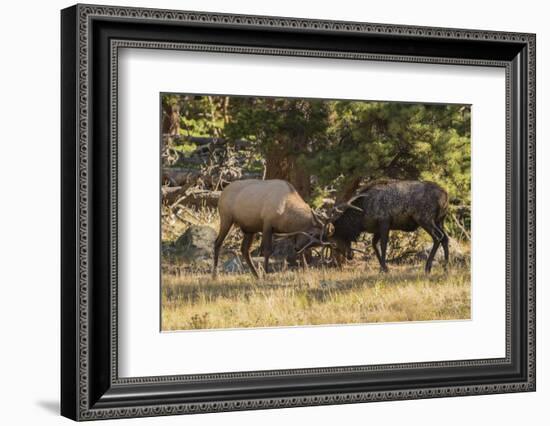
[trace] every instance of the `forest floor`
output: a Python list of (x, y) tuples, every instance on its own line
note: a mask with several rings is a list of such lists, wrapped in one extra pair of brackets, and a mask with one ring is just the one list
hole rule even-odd
[(354, 264), (341, 269), (331, 268), (300, 270), (270, 273), (257, 280), (250, 273), (236, 274), (220, 274), (214, 282), (208, 273), (191, 273), (181, 275), (163, 274), (162, 281), (161, 327), (163, 331), (202, 329), (296, 326), (311, 325), (414, 321), (469, 319), (471, 314), (471, 292), (470, 265), (454, 265), (446, 272), (438, 265), (434, 265), (431, 275), (425, 275), (422, 264), (408, 265), (389, 265), (390, 273), (382, 274), (374, 264)]

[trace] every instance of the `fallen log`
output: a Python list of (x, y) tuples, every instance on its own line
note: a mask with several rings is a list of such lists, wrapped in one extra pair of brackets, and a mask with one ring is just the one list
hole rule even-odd
[(222, 191), (214, 191), (190, 189), (192, 185), (188, 185), (175, 187), (163, 186), (161, 191), (162, 195), (162, 203), (172, 208), (176, 207), (177, 205), (190, 206), (197, 208), (206, 207), (216, 208)]
[(188, 186), (179, 186), (173, 187), (164, 185), (161, 190), (162, 198), (162, 203), (169, 206), (173, 205), (179, 198), (185, 195), (188, 188)]
[(178, 168), (171, 169), (165, 168), (162, 172), (162, 184), (175, 187), (186, 185), (192, 186), (193, 185), (211, 186), (213, 184), (213, 180), (212, 176), (206, 175), (197, 170)]
[(183, 199), (179, 204), (187, 206), (192, 206), (196, 208), (208, 207), (213, 208), (217, 208), (218, 202), (222, 191), (206, 191), (201, 193), (193, 193)]
[[(178, 187), (186, 185), (197, 185), (201, 184), (208, 188), (215, 188), (220, 178), (212, 175), (204, 174), (197, 170), (182, 168), (164, 168), (162, 172), (162, 184), (171, 187)], [(234, 180), (251, 179), (262, 179), (261, 173), (257, 172), (243, 172), (239, 175), (238, 173), (232, 175), (224, 172), (223, 181), (230, 182)]]

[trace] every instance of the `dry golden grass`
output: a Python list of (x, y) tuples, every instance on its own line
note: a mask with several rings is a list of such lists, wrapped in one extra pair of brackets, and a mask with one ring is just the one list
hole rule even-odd
[(164, 274), (162, 281), (162, 331), (174, 330), (261, 327), (411, 321), (470, 319), (470, 266), (454, 266), (446, 273), (436, 265), (431, 275), (424, 274), (421, 265), (391, 266), (390, 274), (380, 274), (377, 269), (363, 265), (345, 269), (310, 269), (306, 271), (289, 271), (269, 274), (257, 281), (251, 274), (221, 274), (214, 282), (209, 274), (190, 274), (179, 276)]

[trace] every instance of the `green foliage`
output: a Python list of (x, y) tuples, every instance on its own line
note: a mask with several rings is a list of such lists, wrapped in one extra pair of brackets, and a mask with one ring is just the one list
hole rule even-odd
[(196, 144), (189, 142), (185, 142), (182, 144), (177, 145), (174, 149), (180, 153), (185, 157), (188, 157), (196, 150), (197, 146)]
[(221, 109), (220, 102), (223, 102), (223, 98), (210, 96), (186, 96), (184, 100), (181, 104), (181, 117), (180, 121), (181, 127), (181, 134), (189, 136), (200, 136), (219, 137), (222, 132), (224, 124)]
[(162, 100), (163, 116), (169, 115), (171, 107), (175, 105), (179, 107), (180, 125), (180, 134), (184, 136), (209, 137), (218, 137), (223, 133), (223, 129), (225, 122), (224, 112), (226, 108), (224, 103), (228, 101), (229, 97), (162, 94)]
[(337, 101), (331, 103), (330, 125), (325, 143), (316, 145), (314, 155), (308, 159), (307, 166), (318, 171), (318, 176), (325, 185), (342, 176), (345, 177), (341, 185), (358, 177), (368, 181), (380, 178), (411, 179), (423, 179), (436, 181), (448, 189), (452, 198), (469, 192), (470, 178), (470, 162), (469, 125), (464, 127), (464, 121), (469, 121), (469, 108), (463, 106), (410, 104), (375, 102)]
[(330, 193), (327, 188), (328, 187), (324, 186), (317, 185), (314, 189), (310, 202), (311, 206), (315, 209), (322, 207), (324, 203), (324, 200), (330, 197)]
[(328, 103), (320, 100), (310, 100), (286, 98), (268, 98), (234, 97), (231, 103), (231, 119), (225, 129), (225, 134), (231, 139), (247, 139), (256, 143), (259, 150), (265, 154), (275, 147), (280, 148), (285, 156), (298, 156), (308, 151), (309, 145), (318, 139), (322, 138), (327, 126), (326, 122)]

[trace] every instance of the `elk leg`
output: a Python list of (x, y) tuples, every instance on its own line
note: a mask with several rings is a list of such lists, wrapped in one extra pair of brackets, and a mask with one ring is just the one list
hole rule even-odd
[(372, 241), (372, 246), (374, 250), (376, 257), (378, 260), (380, 264), (382, 264), (381, 255), (379, 249), (378, 244), (380, 240), (380, 235), (379, 233), (375, 233), (373, 236)]
[(431, 272), (433, 260), (441, 242), (442, 238), (436, 227), (433, 221), (431, 224), (425, 223), (421, 223), (420, 226), (431, 236), (433, 241), (433, 245), (426, 262), (425, 269), (426, 274)]
[(389, 272), (386, 264), (386, 256), (387, 246), (389, 238), (389, 222), (383, 222), (380, 227), (380, 242), (381, 248), (380, 259), (379, 259), (382, 271), (385, 272)]
[(301, 257), (302, 268), (305, 272), (306, 271), (308, 270), (308, 266), (307, 262), (306, 253), (304, 252), (302, 252)]
[(449, 238), (444, 228), (443, 220), (441, 220), (437, 225), (438, 230), (440, 231), (443, 236), (441, 240), (441, 244), (443, 248), (444, 252), (444, 258), (445, 260), (444, 267), (446, 271), (449, 261)]
[(217, 275), (217, 270), (219, 255), (220, 250), (224, 240), (232, 226), (232, 220), (223, 220), (223, 217), (220, 223), (220, 229), (217, 237), (214, 244), (214, 251), (213, 266), (212, 275), (214, 279)]
[(241, 246), (241, 253), (250, 269), (253, 275), (257, 278), (259, 277), (257, 270), (252, 261), (250, 257), (250, 248), (254, 239), (255, 233), (244, 233), (244, 237)]
[(272, 252), (272, 228), (269, 226), (265, 226), (262, 232), (262, 240), (261, 244), (262, 254), (264, 257), (264, 268), (266, 275), (268, 272), (269, 258)]
[(431, 251), (428, 257), (425, 267), (425, 272), (429, 274), (431, 272), (433, 260), (437, 251), (438, 247), (439, 249), (440, 242), (438, 238), (434, 236), (432, 236), (433, 242), (434, 243)]

